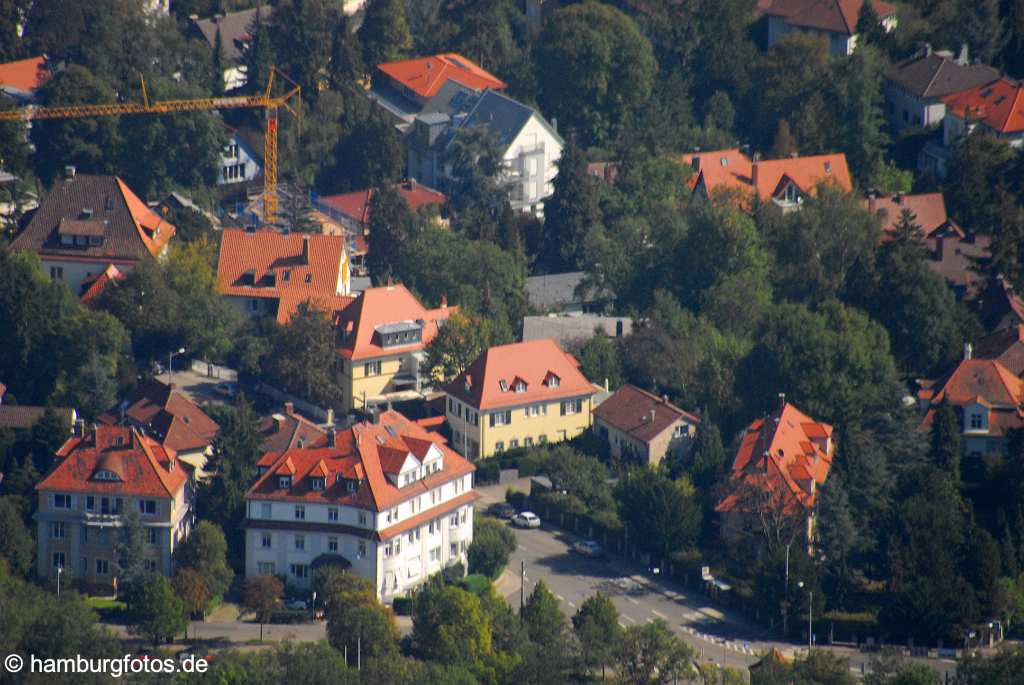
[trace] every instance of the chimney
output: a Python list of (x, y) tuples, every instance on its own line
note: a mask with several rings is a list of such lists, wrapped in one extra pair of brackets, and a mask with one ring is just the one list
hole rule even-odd
[(177, 388), (177, 384), (173, 382), (169, 383), (169, 389), (173, 391), (174, 390)]
[(303, 237), (302, 260), (304, 265), (309, 265), (309, 247), (310, 237), (307, 233)]
[(973, 356), (973, 347), (971, 343), (968, 342), (964, 344), (963, 353), (963, 358), (966, 362), (966, 360), (971, 360)]
[(327, 430), (327, 446), (332, 448), (336, 447), (336, 428), (332, 427)]
[(373, 425), (380, 425), (380, 411), (376, 407), (370, 408), (370, 420)]
[(957, 64), (961, 65), (965, 65), (969, 64), (969, 48), (967, 43), (962, 43), (959, 54), (956, 60)]
[(895, 204), (900, 205), (902, 206), (904, 198), (902, 194), (898, 192), (893, 195), (893, 200)]
[(71, 179), (75, 177), (76, 173), (76, 167), (73, 165), (66, 165), (64, 168), (64, 175), (66, 179)]
[(447, 298), (445, 294), (442, 294), (440, 300), (440, 308), (443, 309), (447, 309), (448, 305)]
[(606, 377), (604, 380), (604, 391), (609, 393), (610, 389), (609, 384), (609, 379)]
[(652, 408), (649, 412), (649, 422), (653, 423), (655, 419), (656, 415), (655, 409)]
[(924, 56), (930, 56), (932, 53), (932, 47), (930, 43), (925, 43), (923, 50)]
[(295, 414), (294, 407), (294, 402), (285, 402), (284, 405), (285, 413), (290, 416), (292, 416)]
[(661, 400), (663, 404), (669, 404), (669, 399), (667, 395), (662, 395)]
[(758, 180), (758, 167), (759, 165), (757, 159), (759, 156), (756, 152), (754, 156), (754, 161), (751, 167), (751, 184), (756, 191)]
[(786, 405), (786, 394), (783, 392), (778, 393), (779, 402), (779, 406), (780, 410), (784, 409)]
[(551, 119), (551, 124), (552, 128), (557, 135), (558, 132), (558, 125), (557, 118), (553, 117)]

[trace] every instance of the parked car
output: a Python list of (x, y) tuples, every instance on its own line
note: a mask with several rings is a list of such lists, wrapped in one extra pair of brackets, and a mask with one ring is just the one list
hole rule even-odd
[(226, 382), (218, 384), (214, 387), (214, 392), (225, 397), (233, 398), (238, 392), (238, 387), (236, 383)]
[(572, 548), (575, 552), (587, 557), (596, 558), (602, 557), (604, 555), (604, 551), (600, 544), (593, 540), (576, 541)]
[(285, 606), (287, 609), (294, 610), (305, 610), (307, 607), (307, 602), (303, 599), (296, 598), (286, 601)]
[(501, 502), (493, 505), (490, 510), (490, 513), (494, 516), (498, 518), (507, 520), (513, 518), (516, 514), (516, 509), (509, 503), (505, 502)]
[(525, 528), (539, 528), (541, 524), (540, 519), (533, 512), (525, 511), (515, 515), (512, 519), (512, 524), (518, 527)]

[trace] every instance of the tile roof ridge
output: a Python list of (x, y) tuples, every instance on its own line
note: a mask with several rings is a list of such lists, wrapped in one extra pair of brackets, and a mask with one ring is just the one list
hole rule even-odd
[(925, 96), (937, 80), (939, 75), (947, 63), (946, 57), (932, 54), (931, 54), (926, 57), (934, 56), (933, 55), (939, 59), (939, 63), (928, 83), (922, 92)]
[[(150, 465), (153, 468), (158, 480), (161, 484), (168, 496), (173, 498), (174, 494), (171, 490), (165, 479), (165, 470), (159, 463), (152, 451), (151, 446), (147, 444), (148, 440), (145, 436), (140, 435), (136, 428), (131, 428), (133, 441), (137, 441), (137, 445), (143, 452), (147, 458)], [(171, 459), (171, 454), (165, 450), (165, 454)]]

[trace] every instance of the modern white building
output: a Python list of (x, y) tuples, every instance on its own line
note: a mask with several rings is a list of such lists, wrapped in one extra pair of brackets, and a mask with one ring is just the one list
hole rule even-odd
[(220, 167), (217, 184), (222, 185), (249, 182), (254, 180), (259, 176), (262, 169), (262, 162), (257, 152), (234, 130), (230, 130), (230, 139), (221, 154)]
[(390, 409), (346, 430), (329, 433), (327, 447), (289, 449), (281, 453), (268, 452), (259, 462), (259, 478), (246, 494), (246, 576), (283, 575), (291, 586), (310, 587), (317, 567), (335, 565), (349, 569), (374, 583), (379, 599), (387, 604), (423, 583), (428, 576), (458, 562), (465, 563), (473, 531), (473, 504), (478, 496), (473, 490), (473, 465), (446, 445), (444, 439)]

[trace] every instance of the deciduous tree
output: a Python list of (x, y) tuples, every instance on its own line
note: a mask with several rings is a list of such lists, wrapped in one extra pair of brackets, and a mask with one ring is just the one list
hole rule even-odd
[(283, 583), (276, 576), (260, 575), (248, 579), (245, 584), (243, 595), (243, 607), (246, 612), (253, 613), (260, 624), (260, 640), (263, 640), (263, 626), (270, 618), (273, 612), (280, 606), (284, 591)]

